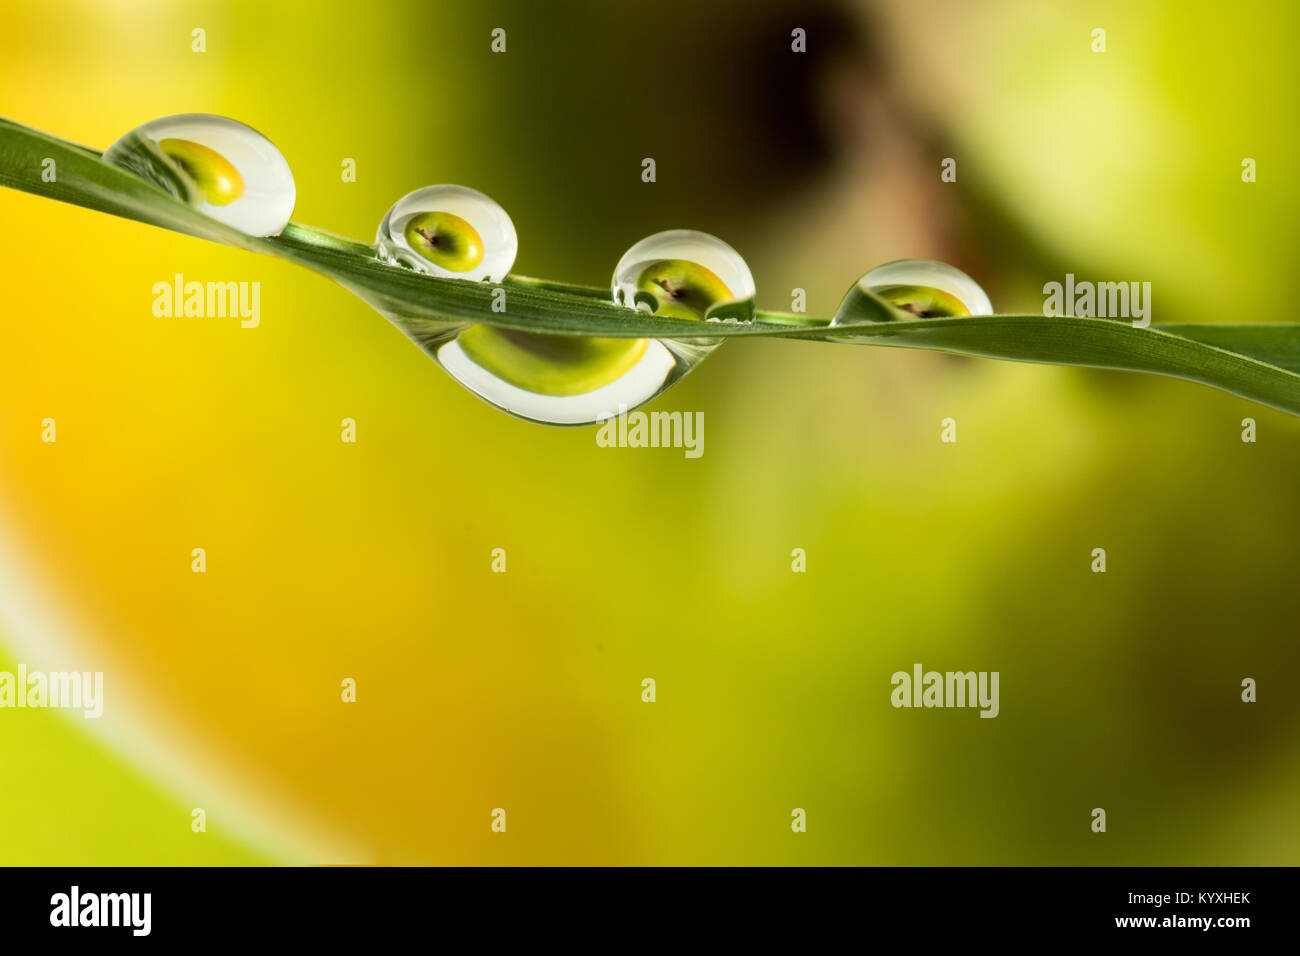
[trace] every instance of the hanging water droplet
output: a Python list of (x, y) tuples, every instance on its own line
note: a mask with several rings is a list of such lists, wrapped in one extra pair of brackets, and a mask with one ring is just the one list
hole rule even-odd
[(518, 245), (514, 225), (505, 210), (487, 195), (467, 187), (455, 185), (436, 185), (417, 190), (403, 197), (388, 211), (378, 229), (376, 242), (382, 256), (390, 262), (440, 277), (499, 282), (509, 273), (516, 257)]
[(864, 321), (904, 317), (882, 313), (877, 304), (862, 293), (869, 292), (916, 318), (940, 318), (993, 314), (993, 308), (985, 292), (970, 276), (950, 265), (933, 260), (905, 259), (884, 264), (868, 272), (849, 290), (831, 322), (832, 326)]
[(159, 118), (134, 129), (112, 144), (102, 157), (106, 162), (123, 168), (155, 184), (202, 213), (253, 236), (278, 235), (289, 221), (297, 197), (292, 173), (282, 154), (267, 138), (249, 126), (228, 118), (207, 114), (184, 114)]
[(433, 353), (440, 365), (470, 391), (504, 411), (533, 422), (557, 425), (591, 424), (642, 404), (684, 374), (684, 368), (679, 371), (675, 355), (656, 340), (569, 336), (526, 332), (475, 324)]
[[(717, 339), (689, 340), (562, 336), (475, 325), (446, 342), (424, 340), (423, 345), (458, 382), (496, 407), (529, 421), (559, 425), (591, 424), (636, 408), (669, 388), (716, 346)], [(614, 276), (613, 301), (628, 307), (639, 307), (674, 317), (701, 320), (722, 312), (733, 322), (753, 317), (754, 281), (741, 257), (726, 244), (702, 233), (680, 231), (655, 235), (635, 245), (621, 260)]]

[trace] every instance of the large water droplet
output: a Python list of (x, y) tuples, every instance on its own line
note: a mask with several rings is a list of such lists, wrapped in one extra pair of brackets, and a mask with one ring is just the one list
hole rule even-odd
[(832, 322), (831, 326), (891, 317), (882, 314), (876, 304), (865, 297), (863, 291), (869, 292), (916, 318), (956, 317), (993, 314), (993, 308), (985, 292), (970, 276), (950, 265), (933, 260), (905, 259), (884, 264), (870, 271), (857, 281), (841, 303)]
[(254, 236), (278, 235), (288, 223), (295, 204), (296, 192), (292, 173), (282, 154), (267, 138), (249, 126), (228, 118), (207, 114), (184, 114), (159, 118), (134, 129), (111, 145), (102, 158), (151, 182), (212, 218)]
[(518, 244), (514, 225), (505, 210), (488, 196), (474, 189), (457, 185), (434, 185), (417, 190), (403, 197), (388, 211), (378, 229), (376, 242), (381, 254), (390, 262), (440, 277), (499, 282), (509, 273), (517, 254)]
[(624, 338), (603, 338), (538, 334), (476, 324), (436, 350), (435, 359), (461, 384), (496, 407), (529, 421), (557, 425), (588, 425), (643, 404), (673, 383), (694, 364), (655, 340)]

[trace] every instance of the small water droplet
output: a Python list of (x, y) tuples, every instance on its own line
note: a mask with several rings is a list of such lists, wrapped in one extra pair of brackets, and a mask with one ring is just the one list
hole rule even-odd
[(434, 185), (409, 193), (392, 206), (378, 227), (376, 242), (380, 253), (387, 261), (440, 277), (501, 282), (509, 272), (517, 255), (518, 243), (514, 225), (505, 210), (488, 196), (474, 189), (457, 185)]
[(277, 236), (289, 221), (297, 198), (293, 175), (282, 154), (265, 136), (248, 126), (231, 119), (209, 114), (182, 114), (155, 119), (125, 134), (105, 151), (103, 159), (149, 181), (208, 216), (253, 236)]
[(992, 315), (994, 310), (985, 292), (970, 276), (950, 265), (933, 260), (905, 259), (884, 264), (870, 271), (857, 281), (841, 303), (830, 325), (841, 325), (881, 318), (873, 303), (864, 300), (863, 291), (869, 292), (917, 318), (934, 318), (985, 315)]
[(694, 320), (705, 319), (714, 307), (735, 302), (741, 314), (735, 318), (752, 318), (755, 289), (752, 275), (742, 257), (730, 246), (714, 236), (694, 230), (672, 230), (652, 235), (635, 244), (624, 255), (616, 268), (613, 281), (616, 302), (623, 298), (649, 305), (657, 315)]

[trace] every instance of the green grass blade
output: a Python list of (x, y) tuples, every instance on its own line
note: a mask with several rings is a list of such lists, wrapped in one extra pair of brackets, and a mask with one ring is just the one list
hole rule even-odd
[(1290, 323), (1256, 323), (1252, 324), (1168, 324), (1159, 326), (1161, 331), (1197, 341), (1221, 349), (1249, 356), (1261, 362), (1300, 374), (1300, 326)]
[[(882, 346), (934, 349), (953, 353), (1025, 362), (1084, 366), (1155, 373), (1201, 383), (1295, 414), (1300, 414), (1300, 371), (1271, 362), (1282, 357), (1285, 343), (1300, 341), (1300, 324), (1205, 326), (1225, 331), (1204, 341), (1183, 333), (1203, 327), (1183, 325), (1134, 328), (1130, 323), (1104, 319), (1031, 315), (999, 315), (995, 316), (880, 323), (853, 333), (855, 341)], [(785, 337), (825, 336), (825, 330), (803, 330), (785, 333)]]
[[(1295, 414), (1300, 414), (1300, 324), (1172, 325), (1140, 329), (1116, 320), (1026, 315), (860, 322), (828, 330), (828, 320), (761, 310), (750, 324), (705, 323), (655, 316), (613, 305), (606, 290), (522, 277), (506, 279), (506, 312), (492, 311), (494, 285), (434, 278), (377, 260), (373, 246), (293, 223), (277, 238), (251, 237), (202, 215), (151, 184), (101, 161), (97, 152), (0, 117), (0, 184), (190, 235), (286, 259), (331, 278), (377, 309), (417, 342), (450, 327), (479, 323), (532, 332), (611, 337), (735, 338), (760, 336), (935, 350), (1014, 361), (1086, 366), (1156, 373), (1202, 383)], [(56, 162), (57, 180), (47, 183), (41, 175), (46, 158)], [(877, 300), (881, 314), (901, 315)]]

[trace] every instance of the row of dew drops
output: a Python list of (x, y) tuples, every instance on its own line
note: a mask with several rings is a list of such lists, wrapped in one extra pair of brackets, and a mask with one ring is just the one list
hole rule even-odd
[[(593, 424), (635, 408), (664, 392), (720, 344), (720, 339), (641, 339), (559, 336), (474, 325), (438, 341), (420, 343), (455, 380), (497, 408), (530, 421), (556, 425)], [(280, 151), (261, 133), (232, 119), (208, 114), (183, 114), (156, 119), (126, 134), (104, 153), (104, 160), (147, 179), (202, 213), (253, 236), (277, 236), (288, 224), (296, 199), (293, 174)], [(375, 246), (384, 261), (431, 275), (459, 280), (502, 282), (512, 269), (518, 246), (516, 230), (506, 210), (485, 194), (461, 185), (432, 185), (407, 194), (390, 207), (379, 225)], [(637, 242), (619, 259), (611, 283), (614, 303), (681, 320), (752, 322), (756, 284), (744, 260), (730, 245), (705, 232), (679, 229), (656, 233)], [(859, 279), (841, 304), (830, 326), (862, 321), (860, 290), (865, 290), (920, 318), (992, 314), (991, 302), (977, 283), (958, 269), (934, 260), (905, 259), (878, 266)]]

